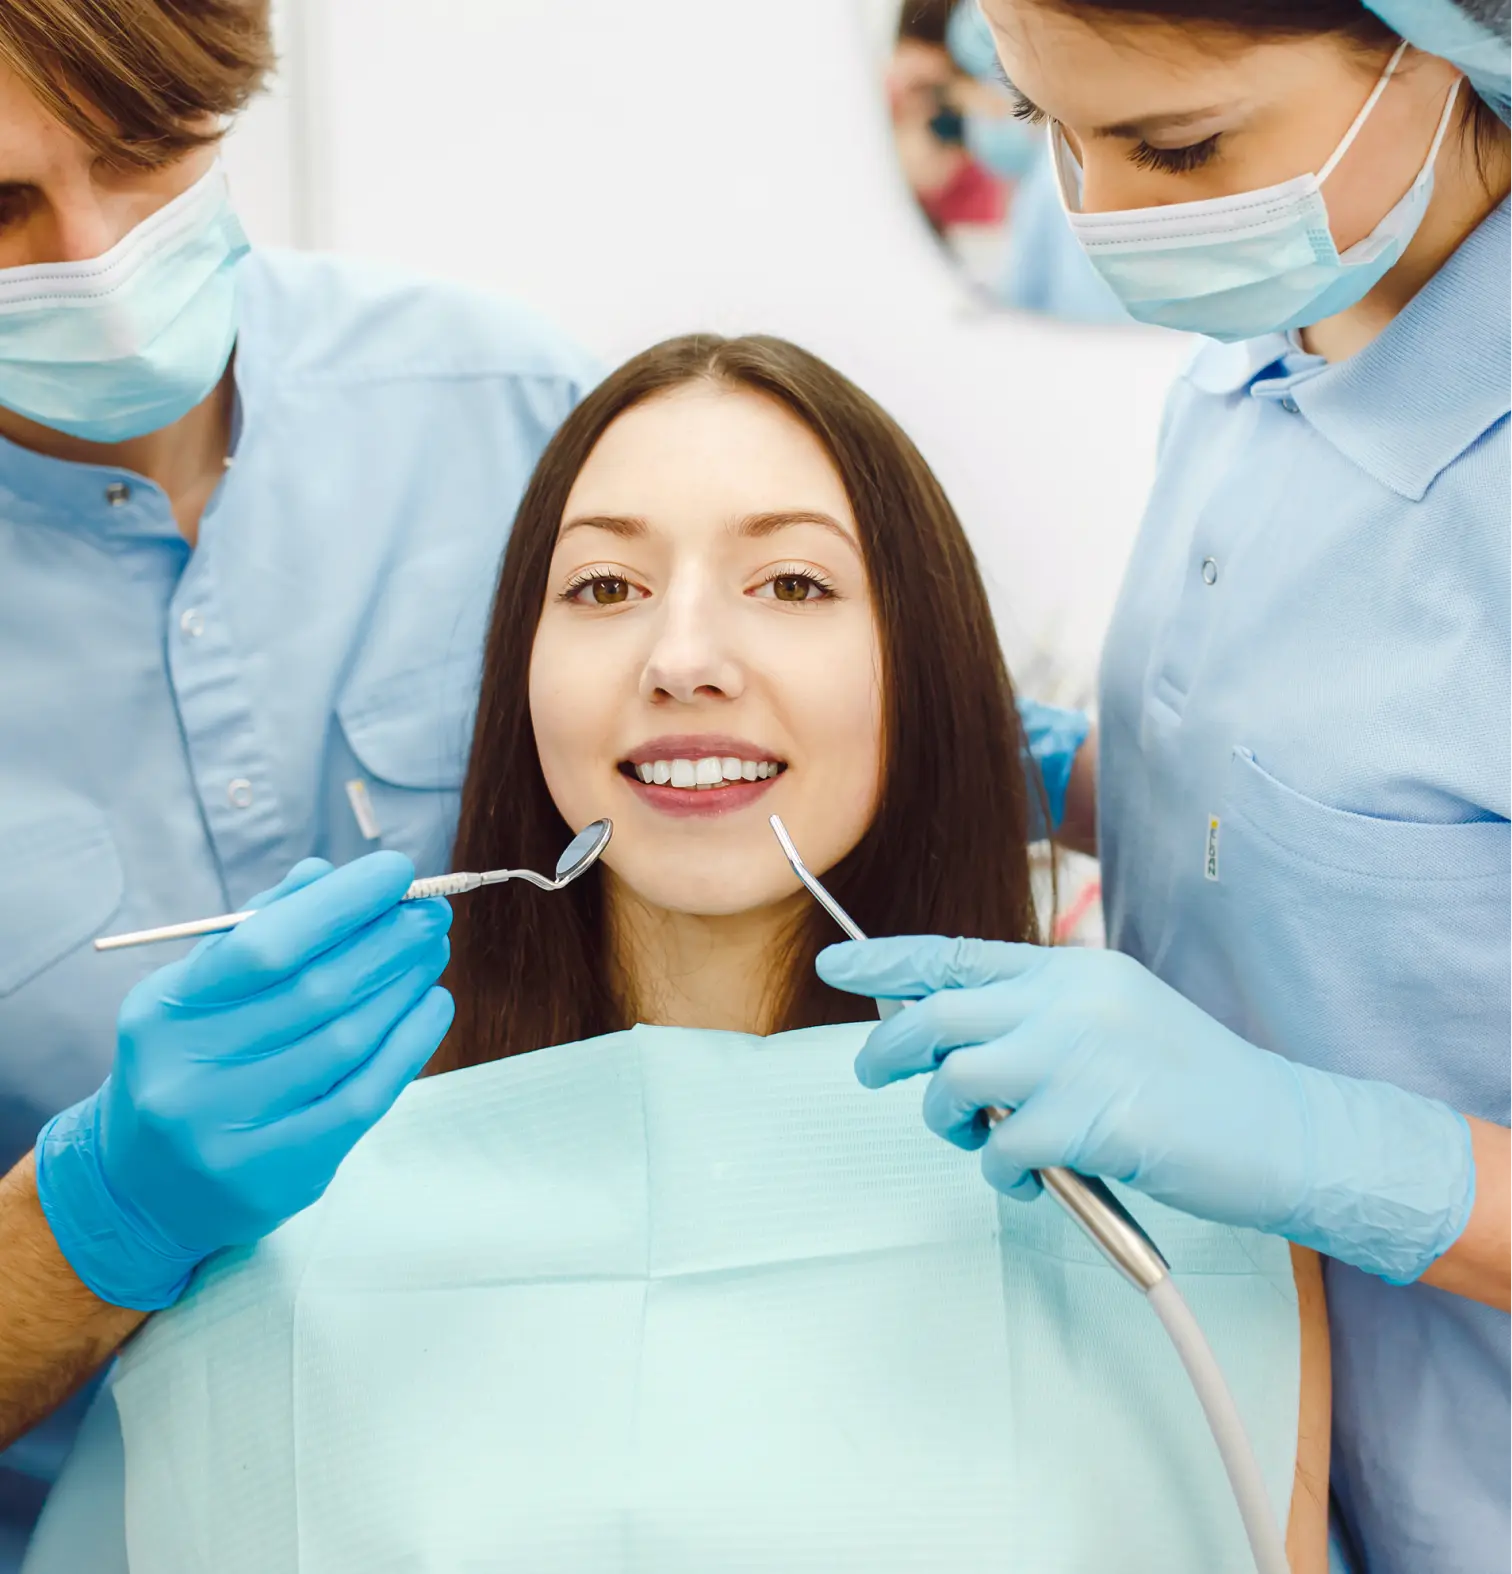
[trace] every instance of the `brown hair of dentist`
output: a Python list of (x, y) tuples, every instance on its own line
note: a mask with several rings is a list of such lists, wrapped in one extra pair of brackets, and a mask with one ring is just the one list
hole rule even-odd
[[(949, 501), (911, 441), (877, 404), (817, 357), (778, 338), (696, 336), (670, 340), (639, 355), (608, 378), (569, 416), (543, 454), (521, 504), (504, 560), (484, 659), (480, 701), (454, 856), (456, 869), (508, 866), (550, 869), (574, 830), (560, 819), (540, 770), (529, 709), (528, 670), (558, 531), (571, 488), (595, 445), (617, 416), (645, 401), (700, 380), (758, 394), (778, 402), (816, 435), (837, 468), (853, 509), (878, 620), (882, 656), (884, 765), (877, 812), (857, 847), (824, 877), (843, 905), (872, 934), (945, 933), (1014, 940), (1037, 938), (1027, 848), (1031, 819), (1021, 729), (987, 598), (970, 546)], [(512, 900), (486, 896), (457, 904), (448, 981), (458, 1003), (456, 1023), (430, 1069), (440, 1072), (630, 1026), (633, 1006), (614, 995), (602, 879), (597, 870), (556, 895), (511, 886)], [(862, 1019), (868, 1006), (821, 983), (812, 966), (819, 950), (842, 937), (821, 910), (811, 905), (797, 922), (769, 1009), (768, 1032)]]
[(220, 138), (222, 121), (240, 111), (262, 86), (274, 63), (269, 0), (0, 0), (0, 66), (8, 67), (48, 113), (72, 130), (106, 160), (127, 167), (152, 168)]

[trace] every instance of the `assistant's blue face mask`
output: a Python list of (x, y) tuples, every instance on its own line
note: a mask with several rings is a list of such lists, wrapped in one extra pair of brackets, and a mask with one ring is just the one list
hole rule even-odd
[(1051, 148), (1070, 225), (1095, 268), (1135, 319), (1231, 342), (1309, 326), (1358, 304), (1401, 258), (1419, 227), (1433, 194), (1435, 162), (1450, 120), (1460, 83), (1451, 89), (1426, 158), (1411, 185), (1370, 234), (1341, 254), (1335, 246), (1322, 189), (1377, 103), (1408, 45), (1400, 45), (1349, 130), (1321, 169), (1268, 188), (1200, 201), (1096, 213), (1080, 212), (1080, 170), (1058, 126), (1050, 125)]
[(250, 247), (229, 202), (225, 175), (218, 163), (195, 185), (131, 230), (118, 244), (97, 258), (0, 270), (0, 405), (54, 430), (96, 442), (119, 442), (169, 426), (208, 396), (225, 372), (236, 337), (235, 265)]

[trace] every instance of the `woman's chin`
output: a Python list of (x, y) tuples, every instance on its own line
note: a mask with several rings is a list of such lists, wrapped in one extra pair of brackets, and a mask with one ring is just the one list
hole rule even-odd
[(774, 842), (777, 864), (766, 879), (754, 879), (749, 857), (731, 857), (725, 867), (723, 859), (691, 856), (684, 850), (661, 861), (654, 868), (636, 867), (640, 860), (632, 858), (612, 867), (616, 882), (630, 899), (647, 910), (693, 918), (724, 919), (767, 912), (794, 901), (793, 881), (783, 879), (783, 868)]

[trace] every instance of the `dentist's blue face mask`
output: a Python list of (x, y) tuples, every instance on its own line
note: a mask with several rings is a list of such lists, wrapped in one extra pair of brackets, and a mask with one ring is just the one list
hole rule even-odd
[(51, 429), (96, 442), (118, 442), (166, 427), (186, 414), (215, 388), (229, 361), (236, 334), (235, 265), (250, 247), (230, 206), (224, 173), (217, 163), (199, 182), (134, 228), (115, 246), (97, 258), (0, 270), (0, 404)]
[(1400, 259), (1418, 229), (1433, 192), (1434, 166), (1458, 93), (1459, 81), (1451, 89), (1427, 157), (1410, 187), (1370, 234), (1341, 254), (1333, 241), (1322, 185), (1337, 166), (1378, 101), (1408, 45), (1400, 45), (1357, 117), (1323, 168), (1272, 187), (1202, 201), (1087, 214), (1080, 210), (1081, 170), (1057, 125), (1050, 125), (1051, 148), (1070, 225), (1095, 268), (1137, 320), (1233, 341), (1309, 326), (1357, 304)]

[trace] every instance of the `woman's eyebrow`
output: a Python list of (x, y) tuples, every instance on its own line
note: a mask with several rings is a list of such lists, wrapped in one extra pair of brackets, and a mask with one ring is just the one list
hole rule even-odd
[(1176, 113), (1152, 115), (1135, 120), (1095, 127), (1093, 135), (1099, 138), (1137, 140), (1198, 124), (1230, 111), (1233, 106), (1211, 106), (1204, 108)]
[(646, 536), (649, 527), (644, 519), (632, 516), (590, 515), (575, 518), (565, 522), (558, 533), (558, 542), (574, 531), (588, 528), (602, 530), (624, 539), (634, 539)]
[(739, 535), (752, 538), (759, 538), (771, 535), (785, 528), (798, 525), (815, 525), (830, 531), (850, 545), (855, 545), (853, 536), (834, 518), (820, 510), (781, 510), (756, 513), (744, 517), (735, 523), (734, 532)]
[[(1156, 114), (1132, 120), (1108, 124), (1093, 129), (1092, 136), (1101, 139), (1140, 140), (1202, 122), (1231, 110), (1233, 106), (1210, 106), (1205, 108), (1168, 114)], [(1014, 99), (1014, 113), (1017, 118), (1036, 121), (1051, 118), (1009, 80), (998, 61), (995, 74)]]

